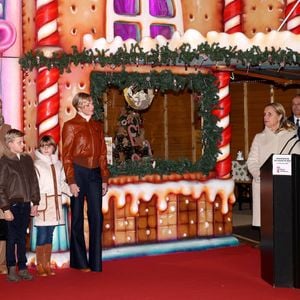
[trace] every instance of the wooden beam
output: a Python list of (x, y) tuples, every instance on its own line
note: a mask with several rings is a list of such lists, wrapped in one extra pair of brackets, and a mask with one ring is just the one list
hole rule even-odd
[(198, 74), (196, 73), (209, 74), (215, 71), (232, 71), (233, 69), (228, 67), (222, 66), (212, 66), (204, 67), (192, 66), (188, 67), (182, 66), (162, 66), (140, 65), (135, 65), (115, 66), (117, 67), (107, 65), (103, 67), (98, 64), (94, 66), (94, 71), (106, 72), (111, 73), (115, 73), (125, 71), (129, 73), (135, 72), (144, 74), (149, 73), (152, 71), (155, 71), (159, 73), (167, 70), (172, 72), (174, 74), (181, 75)]
[(243, 76), (256, 78), (271, 81), (285, 86), (293, 84), (300, 84), (300, 79), (298, 80), (285, 78), (273, 75), (264, 74), (260, 73), (253, 72), (245, 70), (234, 70), (234, 73), (238, 75), (242, 75)]

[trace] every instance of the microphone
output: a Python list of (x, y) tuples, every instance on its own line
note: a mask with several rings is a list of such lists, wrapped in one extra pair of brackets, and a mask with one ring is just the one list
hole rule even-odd
[(300, 143), (300, 139), (298, 138), (297, 140), (293, 145), (289, 151), (288, 154), (292, 154), (291, 153), (293, 149), (296, 145), (299, 141)]
[(298, 139), (297, 140), (293, 145), (289, 151), (288, 154), (290, 154), (295, 146), (296, 146), (297, 143), (300, 142), (300, 127), (298, 127), (297, 130), (297, 135)]
[[(296, 134), (288, 140), (285, 144), (283, 148), (281, 150), (279, 154), (282, 154), (285, 149), (291, 140), (297, 138), (297, 136), (299, 140), (299, 135), (296, 135)], [(300, 134), (299, 127), (297, 133), (298, 134)]]

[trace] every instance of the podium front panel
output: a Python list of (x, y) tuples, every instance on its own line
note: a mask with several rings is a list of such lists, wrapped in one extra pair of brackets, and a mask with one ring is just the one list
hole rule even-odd
[(261, 169), (261, 242), (260, 246), (261, 250), (261, 274), (262, 278), (275, 287), (300, 287), (300, 197), (300, 155), (292, 155), (292, 175), (272, 175), (272, 155), (266, 162)]

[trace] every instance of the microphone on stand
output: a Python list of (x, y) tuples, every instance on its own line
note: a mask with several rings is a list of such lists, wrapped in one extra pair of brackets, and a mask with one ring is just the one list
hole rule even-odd
[(300, 127), (298, 127), (297, 130), (297, 137), (296, 135), (297, 139), (297, 140), (293, 145), (289, 151), (288, 154), (290, 154), (295, 146), (296, 146), (297, 143), (300, 142)]

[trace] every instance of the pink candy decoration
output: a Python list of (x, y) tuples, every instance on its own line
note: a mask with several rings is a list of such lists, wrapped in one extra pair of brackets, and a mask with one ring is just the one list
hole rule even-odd
[(8, 49), (13, 45), (16, 39), (16, 31), (13, 25), (9, 22), (5, 20), (0, 20), (0, 54), (1, 54)]

